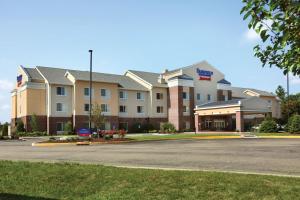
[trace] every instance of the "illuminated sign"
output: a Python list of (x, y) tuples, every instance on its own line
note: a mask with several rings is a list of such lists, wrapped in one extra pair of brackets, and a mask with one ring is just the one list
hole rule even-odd
[(197, 73), (199, 76), (199, 80), (206, 80), (210, 81), (213, 74), (213, 72), (211, 71), (202, 70), (198, 68), (197, 69)]

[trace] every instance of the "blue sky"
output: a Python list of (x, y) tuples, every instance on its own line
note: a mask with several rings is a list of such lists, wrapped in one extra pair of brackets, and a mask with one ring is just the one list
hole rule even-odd
[[(274, 91), (278, 85), (285, 85), (285, 78), (280, 70), (276, 68), (262, 68), (258, 59), (253, 56), (253, 46), (260, 41), (256, 34), (247, 30), (247, 24), (239, 14), (242, 4), (240, 0), (222, 0), (192, 1), (162, 0), (140, 1), (122, 0), (118, 1), (66, 0), (32, 1), (0, 0), (0, 69), (0, 121), (8, 121), (10, 110), (10, 91), (16, 79), (16, 72), (18, 65), (23, 65), (28, 67), (37, 65), (70, 68), (86, 70), (89, 65), (88, 49), (94, 49), (94, 71), (122, 74), (128, 69), (132, 69), (159, 72), (166, 68), (171, 69), (189, 65), (204, 60), (209, 62), (223, 72), (228, 80), (235, 86), (256, 88), (270, 91)], [(300, 92), (300, 79), (292, 76), (291, 87), (291, 92)]]

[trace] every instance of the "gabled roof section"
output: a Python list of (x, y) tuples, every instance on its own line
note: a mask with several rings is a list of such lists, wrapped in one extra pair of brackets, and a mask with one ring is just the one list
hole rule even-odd
[[(129, 77), (123, 75), (119, 75), (113, 74), (103, 73), (93, 72), (92, 75), (92, 82), (114, 83), (119, 85), (119, 87), (130, 90), (139, 90), (146, 91), (147, 89), (140, 84), (133, 80)], [(69, 73), (75, 78), (75, 80), (85, 81), (89, 81), (90, 79), (90, 73), (89, 71), (69, 70), (66, 72)]]
[(216, 83), (218, 83), (222, 84), (231, 85), (231, 82), (230, 82), (225, 79), (221, 79), (221, 80)]
[(220, 107), (229, 106), (238, 105), (236, 106), (240, 105), (240, 101), (241, 101), (243, 100), (234, 99), (232, 100), (226, 101), (222, 101), (212, 102), (204, 104), (197, 106), (197, 108), (205, 108)]
[(166, 75), (174, 73), (184, 69), (193, 67), (198, 66), (204, 65), (205, 67), (205, 65), (210, 67), (214, 69), (224, 76), (224, 74), (215, 67), (213, 66), (205, 60), (203, 60), (203, 61), (195, 63), (194, 64), (179, 68), (165, 72), (163, 75)]
[(169, 86), (165, 83), (162, 83), (158, 82), (158, 79), (161, 74), (157, 73), (148, 72), (132, 70), (128, 70), (127, 72), (129, 72), (133, 74), (146, 82), (150, 85), (154, 87), (163, 87), (165, 88)]
[(169, 79), (170, 80), (178, 79), (187, 80), (193, 80), (193, 78), (192, 77), (185, 74), (177, 76), (175, 76)]
[(31, 68), (23, 67), (24, 71), (26, 71), (26, 73), (29, 77), (31, 79), (37, 80), (44, 81), (44, 79), (41, 75), (37, 70), (36, 68)]
[(49, 67), (37, 66), (36, 69), (40, 72), (41, 76), (43, 76), (49, 84), (67, 85), (72, 85), (72, 83), (70, 80), (65, 77), (65, 72), (66, 74), (67, 69), (55, 68)]
[(275, 97), (277, 96), (269, 92), (255, 89), (251, 88), (232, 87), (230, 87), (232, 92), (232, 96), (234, 97), (243, 98), (248, 98), (252, 96), (246, 94), (245, 92), (247, 91), (251, 91), (255, 93), (259, 96), (264, 96)]

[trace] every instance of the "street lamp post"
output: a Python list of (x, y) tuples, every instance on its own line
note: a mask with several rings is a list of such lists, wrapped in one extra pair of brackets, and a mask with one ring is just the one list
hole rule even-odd
[(92, 121), (91, 123), (92, 117), (92, 56), (93, 50), (89, 50), (90, 56), (90, 73), (89, 88), (89, 96), (90, 94), (89, 103), (89, 129), (91, 133), (92, 123), (91, 125)]
[(289, 108), (289, 71), (287, 74), (287, 111), (288, 119), (289, 121), (289, 116), (290, 115), (289, 111), (290, 113)]

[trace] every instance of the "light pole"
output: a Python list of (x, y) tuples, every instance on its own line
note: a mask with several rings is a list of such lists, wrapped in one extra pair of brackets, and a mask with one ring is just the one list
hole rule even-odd
[(290, 113), (289, 108), (289, 71), (287, 74), (287, 111), (288, 119), (289, 121), (289, 116), (290, 115), (289, 111)]
[(89, 92), (90, 96), (89, 101), (89, 129), (91, 133), (92, 123), (91, 125), (92, 121), (91, 123), (92, 113), (92, 56), (93, 50), (89, 50), (90, 56), (90, 73), (89, 88)]

